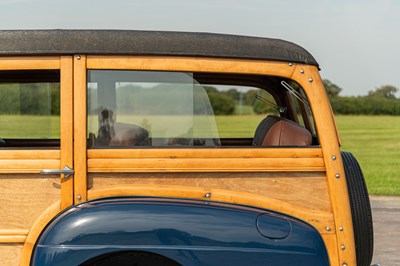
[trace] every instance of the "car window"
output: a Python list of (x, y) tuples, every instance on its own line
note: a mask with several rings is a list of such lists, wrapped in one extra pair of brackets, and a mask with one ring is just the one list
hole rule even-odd
[(204, 85), (213, 108), (220, 138), (223, 139), (253, 138), (256, 129), (262, 119), (269, 115), (279, 115), (276, 102), (272, 95), (268, 92), (257, 87), (251, 86), (235, 85), (207, 84)]
[(9, 147), (37, 147), (58, 146), (60, 133), (60, 94), (59, 71), (0, 71), (0, 148)]
[[(286, 101), (287, 90), (280, 84), (280, 77), (263, 77), (239, 75), (231, 76), (222, 74), (152, 71), (89, 70), (87, 74), (88, 124), (88, 148), (145, 147), (213, 147), (252, 146), (257, 145), (253, 140), (260, 126), (267, 117), (272, 117), (274, 121), (281, 117), (286, 120), (292, 120), (293, 124), (299, 123), (297, 116), (304, 110), (299, 107), (297, 102)], [(289, 109), (296, 110), (292, 118)], [(290, 109), (286, 104), (293, 104)]]
[(88, 117), (89, 139), (93, 140), (90, 146), (98, 147), (109, 146), (158, 146), (220, 146), (218, 132), (212, 107), (204, 87), (197, 83), (190, 73), (166, 72), (124, 71), (88, 71)]
[(282, 80), (281, 84), (287, 91), (289, 105), (291, 105), (293, 113), (294, 113), (295, 121), (306, 128), (316, 137), (316, 130), (315, 123), (313, 118), (312, 111), (310, 106), (306, 95), (304, 91), (299, 84), (293, 81), (287, 82)]

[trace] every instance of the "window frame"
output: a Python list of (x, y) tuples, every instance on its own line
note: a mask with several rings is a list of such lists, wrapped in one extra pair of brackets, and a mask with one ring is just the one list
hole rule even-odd
[[(279, 83), (280, 77), (253, 75), (225, 74), (217, 73), (186, 72), (170, 71), (128, 70), (133, 72), (138, 71), (132, 75), (141, 75), (141, 72), (146, 72), (150, 78), (153, 72), (156, 76), (160, 73), (168, 73), (187, 74), (192, 77), (194, 84), (197, 84), (204, 88), (211, 86), (212, 87), (224, 86), (229, 87), (243, 86), (269, 95), (274, 98), (272, 101), (279, 101), (274, 105), (282, 105), (281, 97), (272, 95), (282, 95), (279, 88), (281, 85)], [(117, 70), (105, 70), (103, 78), (101, 75), (101, 70), (90, 70), (86, 73), (89, 77), (92, 73), (91, 71), (98, 71), (94, 73), (98, 78), (93, 80), (88, 77), (87, 94), (87, 112), (93, 112), (92, 105), (96, 107), (96, 111), (100, 106), (111, 106), (112, 116), (111, 123), (121, 123), (114, 116), (117, 112), (119, 104), (118, 97), (117, 84), (122, 82), (135, 84), (135, 80), (128, 80), (129, 73), (126, 73), (127, 70), (118, 70), (125, 73), (111, 73), (113, 71), (117, 72)], [(261, 114), (254, 114), (255, 117), (258, 116), (259, 120), (251, 133), (245, 137), (236, 136), (230, 137), (224, 137), (220, 135), (221, 145), (211, 146), (213, 145), (184, 145), (179, 148), (217, 148), (234, 147), (238, 148), (246, 146), (251, 147), (254, 134), (257, 126), (265, 116)], [(111, 145), (101, 145), (97, 146), (94, 144), (96, 137), (97, 130), (93, 131), (93, 123), (97, 124), (93, 117), (93, 113), (87, 116), (88, 124), (88, 134), (89, 141), (88, 148), (92, 149), (133, 148), (137, 148), (141, 149), (148, 148), (177, 148), (177, 146), (170, 145), (153, 146), (151, 140), (158, 139), (158, 137), (149, 138), (149, 145), (144, 145), (140, 144), (123, 146), (110, 144)], [(114, 90), (104, 94), (107, 96), (99, 96), (99, 88), (92, 92), (91, 83), (97, 84), (104, 79), (109, 83), (105, 84), (108, 90), (115, 86)], [(112, 79), (112, 83), (108, 82), (110, 74), (113, 77), (119, 77), (116, 80)], [(277, 110), (268, 115), (281, 115)], [(167, 78), (166, 84), (169, 84), (168, 74), (163, 78)], [(219, 115), (212, 114), (213, 118), (217, 118)], [(209, 136), (204, 136), (204, 139), (209, 139)], [(215, 119), (217, 125), (219, 126), (217, 119)], [(105, 103), (104, 99), (109, 99)], [(130, 115), (136, 116), (132, 112)], [(267, 102), (262, 104), (268, 105)], [(138, 125), (139, 121), (134, 124)], [(255, 97), (254, 101), (258, 100)], [(153, 81), (157, 83), (160, 81)]]
[[(40, 84), (49, 86), (50, 94), (45, 98), (36, 98), (39, 100), (43, 100), (47, 101), (50, 100), (49, 112), (51, 112), (52, 104), (50, 99), (54, 84), (58, 84), (58, 90), (59, 104), (61, 104), (61, 92), (60, 88), (61, 82), (61, 78), (60, 69), (47, 69), (35, 70), (37, 69), (29, 70), (25, 69), (9, 70), (4, 70), (0, 70), (1, 79), (1, 83), (8, 83), (12, 85), (18, 85), (29, 84), (33, 85)], [(0, 138), (5, 141), (4, 145), (0, 145), (0, 149), (55, 149), (60, 148), (60, 123), (59, 121), (57, 128), (53, 128), (49, 125), (50, 129), (51, 129), (47, 136), (35, 138), (23, 137), (6, 137), (0, 134)], [(60, 120), (61, 107), (59, 105), (59, 108), (56, 112), (58, 113), (57, 120)], [(58, 136), (54, 138), (52, 131), (54, 129), (58, 131)], [(52, 116), (45, 122), (52, 124)], [(23, 114), (30, 116), (35, 114)], [(18, 115), (22, 118), (24, 115)]]
[[(257, 147), (229, 148), (225, 149), (205, 148), (200, 149), (196, 148), (175, 149), (171, 148), (162, 149), (158, 148), (150, 149), (87, 149), (87, 169), (89, 173), (134, 172), (231, 172), (298, 171), (302, 172), (317, 171), (326, 171), (322, 157), (322, 150), (320, 146), (311, 146), (309, 147), (289, 147), (285, 148), (267, 147), (263, 148)], [(240, 74), (247, 75), (276, 76), (291, 79), (295, 66), (281, 62), (208, 58), (149, 56), (111, 56), (89, 55), (86, 59), (86, 68), (80, 72), (80, 90), (86, 91), (86, 70), (134, 70), (175, 71), (203, 73)], [(86, 141), (86, 132), (80, 136)]]
[[(73, 169), (73, 62), (71, 56), (18, 56), (14, 57), (0, 57), (0, 71), (7, 70), (32, 70), (36, 71), (45, 70), (56, 70), (60, 71), (60, 145), (56, 148), (42, 147), (14, 148), (0, 149), (0, 174), (32, 174), (40, 178), (39, 172), (44, 169), (61, 169), (65, 164)], [(73, 202), (73, 177), (61, 182), (60, 210), (70, 206)]]

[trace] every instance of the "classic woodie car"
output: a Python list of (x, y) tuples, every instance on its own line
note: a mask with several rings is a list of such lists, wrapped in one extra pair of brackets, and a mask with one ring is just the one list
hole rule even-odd
[(32, 30), (28, 31), (0, 31), (0, 256), (2, 265), (282, 265), (370, 265), (373, 248), (373, 234), (371, 213), (367, 190), (360, 167), (351, 153), (340, 151), (340, 140), (329, 101), (319, 74), (319, 65), (310, 53), (293, 43), (274, 39), (204, 33), (160, 32), (104, 30)]

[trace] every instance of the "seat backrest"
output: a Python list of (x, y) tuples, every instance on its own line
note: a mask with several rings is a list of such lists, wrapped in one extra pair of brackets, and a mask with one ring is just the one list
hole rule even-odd
[(131, 124), (116, 122), (114, 125), (114, 132), (115, 132), (110, 141), (110, 146), (147, 146), (151, 145), (149, 138), (149, 132), (145, 129), (135, 124)]
[(275, 116), (270, 115), (263, 119), (257, 128), (253, 140), (253, 145), (258, 146), (308, 146), (312, 144), (312, 136), (310, 132), (304, 127), (290, 120), (281, 117)]

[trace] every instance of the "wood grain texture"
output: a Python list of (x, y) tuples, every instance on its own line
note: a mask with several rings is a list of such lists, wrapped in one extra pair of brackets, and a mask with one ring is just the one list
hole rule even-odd
[(326, 181), (323, 173), (318, 172), (314, 173), (145, 173), (123, 174), (119, 173), (107, 174), (89, 174), (89, 187), (95, 189), (101, 189), (115, 186), (134, 185), (165, 185), (190, 186), (208, 189), (219, 189), (230, 190), (233, 192), (243, 192), (252, 193), (255, 195), (261, 195), (284, 201), (312, 210), (320, 210), (326, 212), (331, 212)]
[[(324, 160), (326, 167), (328, 190), (334, 216), (337, 235), (337, 254), (339, 254), (339, 264), (356, 265), (355, 246), (351, 212), (344, 170), (339, 147), (340, 142), (337, 134), (336, 127), (330, 104), (321, 79), (319, 75), (318, 71), (315, 67), (298, 65), (292, 78), (298, 82), (305, 90), (311, 106), (313, 110), (318, 110), (318, 112), (314, 112), (314, 118), (316, 123), (320, 144), (324, 153)], [(339, 230), (339, 226), (345, 229), (342, 234)], [(347, 249), (343, 250), (339, 246), (344, 245)], [(340, 178), (336, 178), (336, 174), (340, 174)], [(299, 72), (302, 68), (303, 73)], [(308, 81), (311, 77), (312, 82)], [(331, 158), (335, 155), (335, 159)]]
[(60, 151), (58, 150), (0, 150), (0, 174), (7, 173), (39, 173), (43, 169), (58, 169), (60, 166)]
[(35, 221), (30, 230), (28, 234), (24, 245), (22, 250), (20, 264), (22, 266), (26, 266), (30, 265), (30, 262), (34, 246), (38, 238), (45, 227), (61, 210), (61, 205), (59, 200), (51, 205), (44, 211), (40, 215)]
[(8, 235), (6, 236), (0, 235), (0, 243), (24, 243), (26, 239), (26, 234), (25, 236), (19, 235)]
[[(330, 253), (331, 265), (356, 265), (352, 229), (352, 225), (344, 173), (340, 157), (339, 145), (335, 141), (334, 122), (327, 101), (321, 101), (322, 82), (315, 67), (273, 62), (207, 58), (126, 56), (81, 56), (81, 60), (71, 58), (49, 57), (0, 57), (0, 69), (10, 70), (25, 69), (61, 69), (62, 97), (67, 99), (61, 108), (62, 117), (61, 138), (61, 151), (0, 151), (0, 158), (0, 219), (0, 256), (2, 265), (17, 265), (23, 245), (3, 243), (26, 240), (21, 257), (21, 265), (28, 265), (34, 244), (44, 227), (59, 211), (72, 203), (72, 183), (75, 191), (74, 200), (80, 194), (82, 200), (111, 196), (153, 196), (204, 199), (205, 193), (211, 193), (211, 200), (254, 206), (290, 214), (315, 226), (321, 233)], [(302, 85), (308, 96), (314, 112), (321, 148), (299, 149), (204, 149), (92, 150), (86, 151), (86, 66), (90, 69), (120, 69), (209, 72), (272, 75), (292, 78)], [(57, 169), (71, 161), (73, 151), (75, 156), (75, 177), (62, 185), (63, 190), (60, 203), (60, 190), (56, 188), (60, 176), (42, 178), (37, 175), (25, 175), (20, 173), (35, 173), (44, 168)], [(339, 250), (341, 243), (346, 245), (346, 251)], [(339, 226), (344, 226), (345, 234), (338, 231)], [(337, 172), (343, 177), (338, 180), (334, 177)], [(74, 151), (71, 146), (73, 129)], [(332, 155), (338, 158), (334, 161), (330, 160)], [(112, 172), (135, 172), (130, 174)], [(92, 172), (87, 180), (87, 171)], [(304, 69), (304, 74), (300, 74), (300, 68)], [(30, 229), (28, 235), (22, 234)], [(328, 233), (326, 227), (332, 228)], [(72, 107), (72, 96), (75, 102)]]
[(272, 74), (276, 76), (289, 77), (293, 74), (294, 67), (286, 63), (270, 61), (247, 60), (195, 57), (180, 57), (146, 56), (87, 56), (87, 65), (88, 69), (108, 69), (141, 70), (152, 70), (175, 71), (209, 72), (229, 73), (252, 74)]
[[(333, 228), (333, 215), (329, 212), (318, 210), (314, 210), (308, 207), (307, 208), (300, 206), (300, 204), (293, 204), (289, 202), (276, 199), (269, 196), (239, 191), (227, 190), (218, 188), (169, 185), (162, 185), (158, 184), (143, 184), (115, 186), (101, 189), (90, 189), (88, 192), (88, 199), (93, 199), (105, 197), (122, 196), (149, 196), (196, 199), (204, 200), (206, 193), (210, 193), (211, 197), (207, 198), (207, 200), (219, 202), (223, 202), (257, 207), (271, 210), (287, 214), (305, 221), (311, 224), (316, 228), (321, 231), (328, 226)], [(335, 233), (333, 231), (329, 233)]]
[(190, 172), (194, 171), (199, 172), (215, 172), (219, 171), (230, 172), (279, 172), (283, 170), (296, 172), (313, 171), (325, 171), (323, 159), (296, 158), (298, 159), (271, 158), (257, 159), (258, 158), (248, 159), (227, 158), (214, 159), (202, 158), (204, 159), (115, 159), (111, 160), (107, 159), (88, 159), (88, 171), (91, 172)]
[(0, 70), (30, 70), (35, 69), (39, 70), (44, 69), (44, 70), (49, 69), (60, 69), (60, 62), (59, 57), (48, 57), (50, 56), (44, 57), (35, 56), (29, 57), (5, 57), (1, 56), (0, 59)]
[(43, 160), (48, 159), (60, 159), (60, 150), (33, 150), (35, 151), (29, 150), (1, 150), (0, 153), (0, 159), (39, 159)]
[(228, 148), (224, 149), (206, 148), (198, 148), (192, 149), (188, 148), (180, 149), (175, 148), (161, 149), (150, 149), (88, 149), (88, 159), (102, 159), (107, 158), (112, 159), (135, 158), (141, 158), (145, 159), (156, 158), (323, 158), (322, 150), (319, 148)]
[[(19, 265), (23, 248), (29, 232), (36, 219), (42, 215), (43, 211), (60, 198), (60, 191), (58, 188), (60, 180), (60, 176), (49, 176), (43, 177), (38, 174), (41, 169), (60, 169), (60, 150), (21, 150), (1, 149), (0, 154), (0, 250), (1, 265)], [(31, 57), (0, 57), (0, 70), (23, 70), (60, 69), (60, 57), (46, 57), (35, 56)]]
[(75, 56), (74, 61), (74, 130), (73, 128), (74, 136), (74, 168), (75, 172), (74, 177), (74, 202), (78, 203), (86, 200), (87, 183), (86, 176), (87, 172), (86, 147), (87, 143), (86, 130), (87, 125), (86, 120), (86, 56)]
[(0, 229), (0, 243), (24, 243), (28, 234), (29, 230), (21, 229)]
[(328, 232), (325, 229), (325, 232), (321, 232), (322, 237), (324, 241), (326, 249), (327, 250), (329, 255), (330, 265), (342, 265), (340, 264), (339, 263), (339, 259), (337, 247), (338, 243), (336, 234), (332, 234)]
[(13, 175), (3, 174), (0, 177), (0, 203), (0, 230), (9, 229), (23, 229), (27, 230), (30, 229), (35, 220), (40, 216), (43, 211), (60, 198), (60, 190), (56, 187), (59, 182), (59, 176), (50, 176), (42, 177), (38, 175), (31, 175), (17, 174)]
[(91, 172), (194, 172), (216, 172), (220, 171), (227, 172), (268, 172), (291, 171), (295, 172), (318, 171), (324, 171), (325, 169), (321, 150), (317, 148), (304, 149), (298, 148), (289, 149), (270, 148), (261, 149), (244, 148), (240, 149), (136, 149), (126, 150), (122, 149), (110, 150), (88, 150), (88, 171)]
[(121, 173), (105, 174), (89, 174), (89, 199), (104, 196), (130, 195), (157, 196), (204, 199), (204, 193), (212, 192), (212, 200), (260, 207), (286, 213), (307, 221), (323, 231), (326, 226), (333, 228), (333, 218), (328, 195), (326, 180), (324, 174), (320, 172), (314, 173), (145, 173), (125, 174)]
[[(73, 98), (73, 61), (72, 57), (61, 57), (61, 85), (60, 96), (62, 100), (60, 103), (60, 123), (61, 135), (60, 133), (61, 140), (60, 144), (61, 152), (61, 159), (60, 168), (67, 166), (72, 169), (74, 168), (73, 159), (73, 105), (74, 107)], [(64, 209), (73, 204), (73, 190), (74, 176), (70, 176), (69, 178), (61, 178), (61, 208)]]
[(19, 265), (20, 261), (21, 253), (23, 248), (23, 244), (0, 244), (0, 262), (2, 266), (14, 266)]
[(34, 159), (0, 159), (0, 174), (6, 173), (39, 173), (43, 169), (60, 169), (60, 159), (53, 160), (55, 159), (44, 159), (40, 160)]

